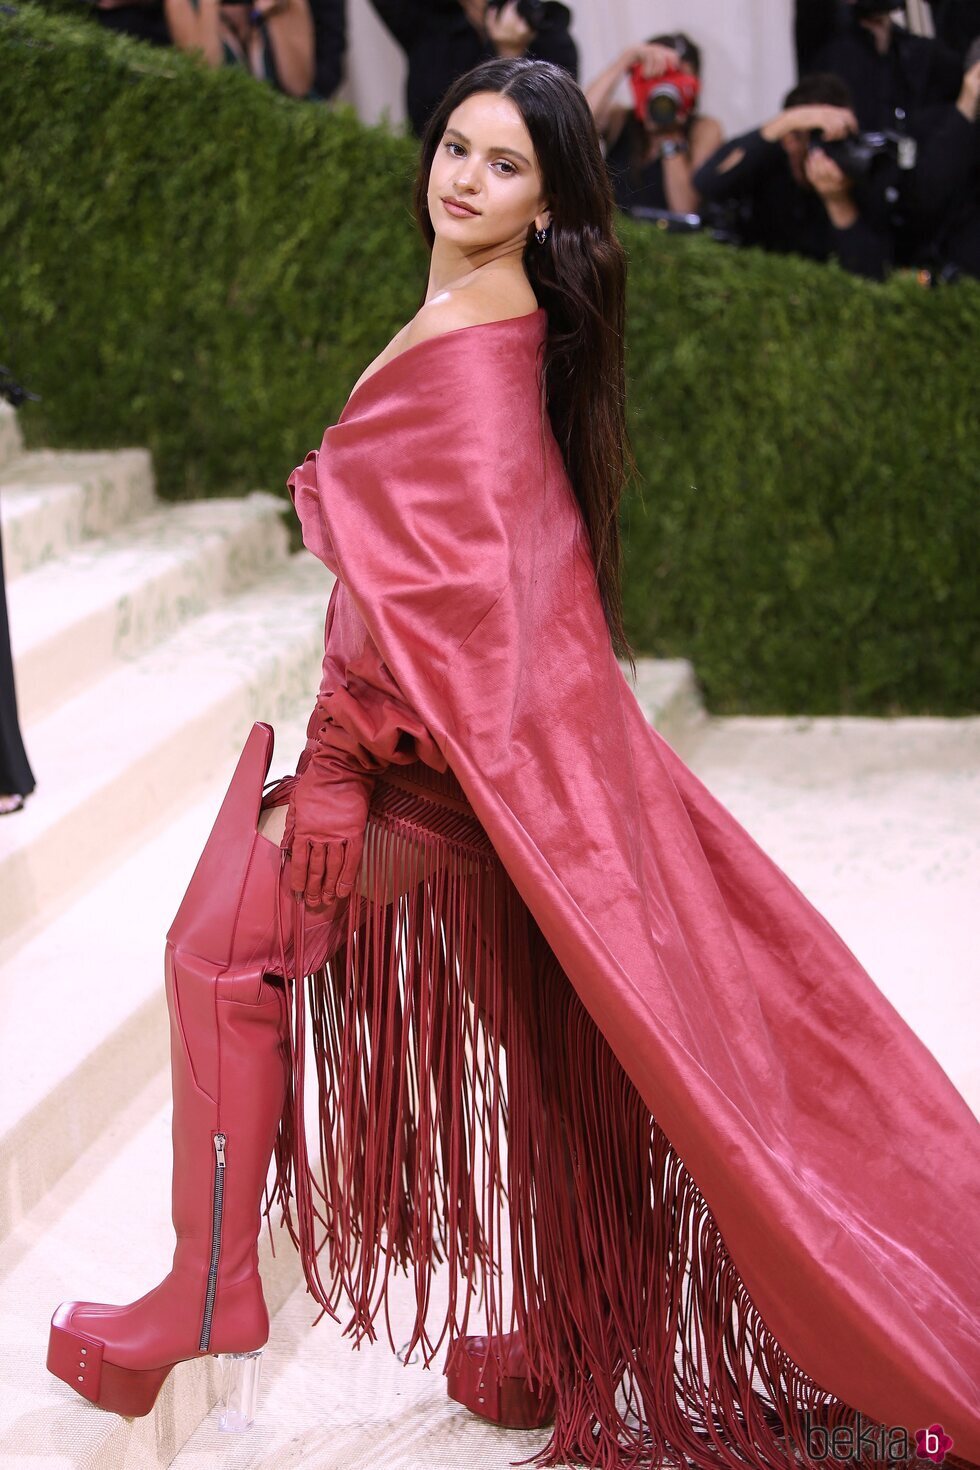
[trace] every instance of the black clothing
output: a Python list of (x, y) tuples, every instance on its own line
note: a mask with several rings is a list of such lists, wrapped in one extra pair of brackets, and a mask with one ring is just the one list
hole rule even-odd
[(664, 210), (669, 209), (665, 188), (663, 162), (659, 156), (640, 167), (636, 179), (631, 176), (631, 163), (637, 148), (645, 152), (647, 144), (647, 133), (634, 113), (629, 113), (616, 140), (607, 150), (605, 160), (617, 205), (624, 210), (637, 206)]
[[(797, 253), (822, 262), (834, 255), (845, 270), (871, 278), (884, 279), (891, 261), (891, 239), (883, 221), (855, 197), (860, 216), (853, 226), (841, 230), (832, 225), (819, 194), (796, 183), (782, 143), (766, 141), (758, 128), (726, 142), (695, 172), (692, 182), (702, 199), (702, 212), (728, 201), (738, 200), (742, 211), (738, 229), (742, 243), (774, 251)], [(718, 168), (736, 149), (744, 149), (745, 158), (725, 171)]]
[(831, 72), (844, 80), (852, 93), (855, 111), (861, 131), (881, 131), (895, 128), (895, 108), (902, 108), (911, 121), (918, 109), (953, 100), (957, 97), (963, 77), (959, 55), (939, 41), (911, 34), (899, 26), (893, 26), (888, 52), (879, 55), (873, 35), (857, 21), (845, 0), (797, 0), (795, 27), (798, 73)]
[(3, 571), (2, 540), (0, 538), (0, 794), (26, 796), (34, 790), (35, 782), (24, 747), (19, 727), (10, 643)]
[(980, 123), (968, 121), (954, 104), (936, 110), (920, 148), (910, 197), (921, 232), (929, 244), (924, 260), (939, 267), (950, 262), (971, 276), (980, 277)]
[(94, 8), (92, 12), (100, 24), (107, 29), (124, 33), (139, 39), (163, 46), (173, 44), (164, 12), (162, 0), (157, 0), (153, 5), (128, 5), (109, 10)]
[(344, 62), (347, 46), (346, 0), (309, 0), (315, 31), (315, 67), (313, 92), (319, 100), (329, 99), (339, 87), (343, 79)]
[[(413, 132), (420, 138), (428, 119), (454, 80), (480, 62), (497, 56), (491, 42), (484, 41), (468, 20), (456, 0), (371, 0), (372, 6), (408, 57), (406, 108)], [(527, 49), (527, 56), (553, 62), (578, 79), (578, 52), (569, 30), (571, 17), (568, 8), (556, 0), (546, 0), (544, 24)]]
[(980, 35), (980, 0), (933, 0), (932, 7), (937, 38), (964, 59), (973, 39)]

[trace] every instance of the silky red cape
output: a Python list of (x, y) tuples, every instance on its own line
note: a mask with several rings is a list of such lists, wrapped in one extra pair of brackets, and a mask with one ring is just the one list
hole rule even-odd
[(548, 321), (542, 308), (531, 315), (451, 331), (401, 352), (356, 388), (337, 423), (290, 481), (306, 545), (338, 575), (335, 615), (359, 616), (401, 690), (433, 736), (564, 971), (708, 1202), (744, 1283), (771, 1331), (815, 1382), (883, 1425), (943, 1426), (959, 1456), (980, 1464), (980, 1125), (950, 1079), (826, 920), (648, 723), (616, 660), (597, 593), (584, 523), (541, 401), (538, 366)]

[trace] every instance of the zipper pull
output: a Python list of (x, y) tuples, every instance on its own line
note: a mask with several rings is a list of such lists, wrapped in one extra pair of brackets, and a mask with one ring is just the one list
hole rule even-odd
[(224, 1169), (226, 1164), (225, 1153), (226, 1135), (221, 1132), (215, 1134), (214, 1139), (214, 1143), (217, 1165), (218, 1168)]

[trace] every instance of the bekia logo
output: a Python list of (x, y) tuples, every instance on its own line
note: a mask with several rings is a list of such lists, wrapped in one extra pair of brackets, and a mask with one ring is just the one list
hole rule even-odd
[(885, 1426), (866, 1419), (858, 1412), (853, 1423), (811, 1424), (809, 1411), (804, 1411), (806, 1455), (815, 1460), (828, 1459), (840, 1462), (864, 1463), (868, 1455), (904, 1466), (912, 1460), (928, 1460), (939, 1466), (955, 1443), (938, 1422), (914, 1432), (914, 1446), (909, 1431), (903, 1426)]
[(920, 1429), (915, 1432), (917, 1458), (929, 1460), (941, 1465), (947, 1452), (952, 1448), (953, 1442), (952, 1438), (946, 1434), (940, 1424), (936, 1423), (925, 1429)]

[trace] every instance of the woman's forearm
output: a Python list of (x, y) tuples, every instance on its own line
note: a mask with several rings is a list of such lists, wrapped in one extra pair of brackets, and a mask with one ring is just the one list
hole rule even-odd
[(307, 0), (280, 0), (280, 5), (265, 17), (265, 27), (274, 55), (277, 74), (281, 88), (294, 97), (305, 97), (313, 84), (315, 65), (315, 38), (312, 14)]
[(614, 95), (627, 68), (629, 57), (628, 52), (623, 52), (602, 71), (585, 89), (585, 96), (592, 112), (599, 133), (603, 135), (609, 123)]
[(219, 0), (164, 0), (164, 13), (173, 44), (184, 51), (200, 50), (207, 65), (214, 67), (220, 66), (222, 61), (222, 50), (220, 36), (220, 9)]
[(664, 188), (668, 209), (677, 213), (697, 213), (699, 208), (699, 196), (692, 183), (693, 170), (689, 154), (676, 153), (662, 162)]

